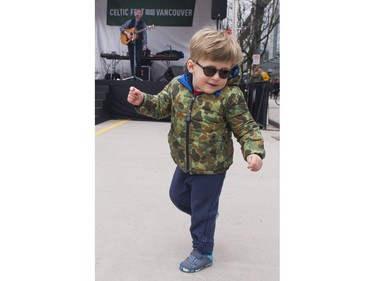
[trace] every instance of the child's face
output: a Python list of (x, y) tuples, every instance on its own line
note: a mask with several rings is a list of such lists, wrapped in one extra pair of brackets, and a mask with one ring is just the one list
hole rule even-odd
[(224, 79), (219, 76), (219, 72), (217, 72), (211, 77), (205, 75), (202, 67), (212, 66), (219, 70), (223, 69), (230, 70), (231, 66), (228, 62), (219, 62), (208, 60), (201, 59), (197, 62), (193, 62), (192, 60), (189, 60), (187, 66), (188, 70), (193, 76), (193, 86), (195, 90), (201, 91), (205, 93), (211, 94), (225, 87), (228, 79), (226, 78)]

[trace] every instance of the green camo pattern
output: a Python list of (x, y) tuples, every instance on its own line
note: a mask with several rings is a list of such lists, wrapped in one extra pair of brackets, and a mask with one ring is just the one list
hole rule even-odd
[[(171, 116), (171, 125), (168, 138), (171, 154), (174, 161), (183, 171), (192, 174), (215, 174), (225, 172), (233, 162), (233, 150), (232, 133), (240, 144), (244, 159), (252, 153), (258, 154), (263, 160), (265, 156), (264, 143), (259, 127), (249, 112), (243, 93), (238, 86), (226, 86), (218, 96), (203, 93), (195, 96), (182, 84), (175, 77), (157, 96), (143, 93), (144, 99), (143, 104), (135, 109), (140, 113), (158, 119)], [(191, 122), (187, 123), (187, 117), (191, 105)]]

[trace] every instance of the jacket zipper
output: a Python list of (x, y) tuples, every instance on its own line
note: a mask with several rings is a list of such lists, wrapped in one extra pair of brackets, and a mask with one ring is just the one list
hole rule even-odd
[(188, 113), (186, 119), (186, 156), (186, 162), (187, 172), (190, 172), (190, 168), (189, 153), (190, 131), (191, 116), (193, 105), (195, 101), (195, 96), (193, 96), (191, 101)]

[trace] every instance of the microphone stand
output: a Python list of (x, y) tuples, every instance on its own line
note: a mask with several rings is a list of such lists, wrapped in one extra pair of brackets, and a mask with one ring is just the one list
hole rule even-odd
[(134, 34), (132, 39), (133, 49), (133, 75), (123, 80), (130, 80), (130, 79), (142, 81), (144, 80), (136, 76), (136, 46)]

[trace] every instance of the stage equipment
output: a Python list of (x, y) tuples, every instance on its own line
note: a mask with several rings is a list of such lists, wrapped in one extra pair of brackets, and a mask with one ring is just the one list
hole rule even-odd
[(211, 18), (214, 19), (221, 20), (226, 18), (227, 14), (227, 0), (212, 0), (211, 11)]
[(115, 72), (110, 72), (112, 73), (108, 73), (105, 75), (105, 79), (108, 80), (121, 80), (121, 77), (119, 73)]
[[(115, 80), (120, 79), (121, 81), (121, 77), (120, 74), (116, 72), (116, 66), (118, 62), (114, 61), (112, 61), (111, 64), (110, 68), (111, 68), (110, 72), (109, 74), (107, 69), (107, 74), (105, 75), (105, 79), (110, 80)], [(114, 52), (110, 53), (113, 55), (118, 55)]]
[[(176, 61), (180, 59), (181, 58), (173, 54), (169, 55), (151, 55), (147, 57), (141, 57), (142, 65), (148, 65), (146, 64), (152, 61)], [(99, 56), (102, 58), (104, 58), (110, 60), (129, 60), (130, 58), (129, 56), (125, 56), (114, 54), (116, 55), (111, 54), (103, 53)]]
[(146, 66), (142, 65), (141, 70), (141, 78), (146, 81), (151, 81), (151, 68), (150, 66)]
[[(166, 55), (168, 54), (162, 54), (158, 55), (151, 55), (148, 57), (142, 57), (141, 60), (142, 66), (149, 66), (154, 61), (166, 61), (167, 66), (166, 69), (168, 69), (170, 61), (176, 61), (180, 59), (180, 57), (179, 57), (174, 54)], [(112, 61), (111, 63), (114, 67), (119, 61), (124, 60), (128, 60), (131, 58), (128, 56), (123, 56), (115, 54), (102, 53), (99, 57)], [(157, 81), (161, 80), (163, 77), (162, 75)], [(150, 76), (151, 78), (151, 72), (150, 74), (149, 78)]]
[(163, 75), (163, 76), (158, 79), (158, 80), (162, 80), (160, 79), (164, 78), (169, 82), (175, 77), (183, 74), (184, 67), (182, 66), (170, 66)]

